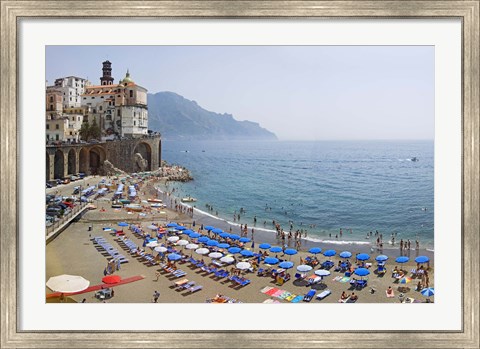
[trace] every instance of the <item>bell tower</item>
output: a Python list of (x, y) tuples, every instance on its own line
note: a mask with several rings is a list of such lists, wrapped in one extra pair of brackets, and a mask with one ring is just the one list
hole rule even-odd
[(103, 70), (103, 75), (100, 79), (101, 85), (112, 85), (114, 80), (114, 79), (111, 75), (112, 70), (111, 66), (111, 62), (107, 60), (102, 63), (103, 65), (102, 72)]

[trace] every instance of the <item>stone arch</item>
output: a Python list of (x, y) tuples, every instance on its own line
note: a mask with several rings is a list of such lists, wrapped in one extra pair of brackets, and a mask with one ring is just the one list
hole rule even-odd
[(89, 174), (89, 150), (85, 147), (81, 149), (79, 153), (79, 172), (82, 173)]
[(144, 142), (140, 142), (135, 147), (133, 156), (134, 160), (134, 171), (137, 172), (147, 171), (151, 171), (152, 155), (152, 149), (149, 143)]
[(65, 172), (64, 174), (65, 169), (64, 162), (64, 152), (59, 149), (55, 151), (54, 160), (54, 178), (57, 179), (61, 179), (65, 177)]
[(89, 162), (90, 174), (96, 175), (97, 174), (101, 173), (101, 171), (103, 167), (103, 163), (105, 162), (106, 158), (106, 153), (104, 149), (100, 146), (95, 146), (89, 149)]
[(68, 174), (75, 174), (77, 173), (76, 162), (77, 155), (75, 149), (74, 150), (73, 148), (69, 150), (68, 155)]

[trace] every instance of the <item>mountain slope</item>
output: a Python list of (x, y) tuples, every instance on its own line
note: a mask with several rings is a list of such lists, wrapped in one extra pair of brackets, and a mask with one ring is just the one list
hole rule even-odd
[(203, 138), (222, 140), (251, 140), (255, 139), (260, 140), (276, 140), (277, 138), (275, 134), (261, 127), (258, 123), (247, 121), (236, 121), (231, 114), (220, 114), (205, 110), (196, 103), (172, 92), (161, 92), (154, 94), (148, 94), (149, 122), (149, 129), (161, 132), (163, 139), (196, 139)]

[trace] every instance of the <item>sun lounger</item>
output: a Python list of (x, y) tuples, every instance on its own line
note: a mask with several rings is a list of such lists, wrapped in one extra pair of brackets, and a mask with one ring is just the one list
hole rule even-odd
[(188, 289), (194, 287), (196, 283), (195, 281), (191, 281), (185, 284), (183, 284), (177, 287), (180, 290)]
[(185, 276), (186, 274), (187, 273), (182, 270), (178, 269), (174, 271), (171, 274), (178, 278), (179, 277)]
[(293, 303), (297, 303), (301, 301), (301, 299), (302, 301), (304, 296), (302, 295), (298, 295), (298, 296), (294, 298), (291, 302)]
[(295, 294), (291, 294), (291, 295), (285, 298), (285, 300), (290, 302), (298, 296)]
[(331, 291), (328, 289), (325, 290), (317, 295), (316, 299), (321, 300), (322, 300), (331, 294)]
[(308, 302), (310, 302), (315, 295), (316, 293), (316, 291), (312, 289), (304, 296), (303, 301)]
[(175, 288), (186, 284), (190, 281), (189, 280), (185, 278), (185, 279), (180, 280), (173, 283), (173, 287)]
[(193, 293), (202, 289), (203, 289), (203, 286), (201, 285), (197, 285), (188, 289), (188, 293)]

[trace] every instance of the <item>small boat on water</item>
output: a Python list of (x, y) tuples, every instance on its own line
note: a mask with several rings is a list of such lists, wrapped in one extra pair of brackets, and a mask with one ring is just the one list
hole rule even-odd
[(416, 157), (412, 157), (411, 159), (410, 157), (410, 161), (415, 162), (419, 161), (420, 160)]
[(150, 198), (146, 200), (149, 202), (154, 203), (162, 203), (162, 201), (163, 200), (154, 198)]
[(140, 204), (129, 204), (124, 206), (127, 210), (128, 211), (140, 212), (144, 209), (143, 208)]
[(183, 202), (195, 202), (198, 200), (192, 197), (185, 197), (180, 200)]

